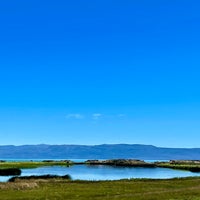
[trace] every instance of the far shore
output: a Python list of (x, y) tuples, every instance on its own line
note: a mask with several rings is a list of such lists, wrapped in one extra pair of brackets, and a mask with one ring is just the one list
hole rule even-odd
[(16, 169), (36, 168), (38, 167), (49, 166), (64, 166), (69, 167), (73, 165), (105, 165), (121, 167), (147, 167), (145, 168), (159, 167), (175, 169), (187, 170), (193, 172), (200, 172), (200, 160), (174, 160), (162, 162), (155, 162), (151, 163), (143, 161), (144, 160), (128, 159), (111, 159), (107, 160), (89, 160), (82, 162), (76, 162), (69, 160), (59, 160), (57, 161), (53, 160), (33, 161), (32, 160), (28, 161), (13, 162), (9, 162), (2, 160), (0, 161), (0, 172), (2, 171), (1, 170), (17, 168)]

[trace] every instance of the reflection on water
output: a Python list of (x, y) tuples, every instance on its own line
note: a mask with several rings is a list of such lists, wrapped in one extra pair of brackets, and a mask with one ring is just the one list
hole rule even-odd
[[(46, 167), (42, 167), (31, 169), (24, 169), (23, 168), (21, 176), (38, 175), (50, 174), (59, 175), (64, 175), (69, 174), (72, 178), (74, 180), (80, 179), (81, 180), (116, 180), (128, 178), (152, 178), (161, 179), (178, 177), (199, 176), (200, 176), (200, 173), (195, 173), (187, 171), (180, 170), (176, 170), (164, 168), (158, 168), (128, 167), (117, 167), (98, 165), (94, 166), (84, 165), (72, 165), (74, 166), (66, 167), (56, 166)], [(0, 177), (0, 181), (6, 181), (11, 177)]]

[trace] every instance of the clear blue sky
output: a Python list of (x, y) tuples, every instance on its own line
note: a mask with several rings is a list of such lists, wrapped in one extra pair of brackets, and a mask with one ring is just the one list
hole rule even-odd
[(72, 1), (62, 0), (53, 1), (49, 0), (7, 0), (0, 2), (0, 139), (0, 145), (13, 144), (17, 145), (26, 144), (98, 144), (109, 143), (150, 144), (158, 146), (175, 147), (200, 147), (200, 11), (200, 1), (188, 0), (112, 0), (76, 0)]

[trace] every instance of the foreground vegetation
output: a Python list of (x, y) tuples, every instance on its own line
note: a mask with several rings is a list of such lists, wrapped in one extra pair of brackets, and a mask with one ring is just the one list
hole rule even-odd
[(71, 176), (69, 175), (65, 175), (61, 176), (57, 175), (52, 175), (48, 174), (46, 175), (39, 175), (23, 176), (15, 176), (9, 179), (8, 182), (18, 182), (23, 180), (28, 181), (26, 180), (34, 181), (43, 180), (41, 181), (48, 180), (46, 181), (55, 180), (71, 180)]
[(16, 200), (20, 199), (21, 200), (37, 200), (41, 199), (56, 200), (64, 199), (73, 200), (89, 200), (87, 199), (96, 200), (104, 199), (108, 200), (112, 199), (119, 200), (131, 199), (142, 200), (186, 200), (200, 200), (200, 178), (183, 178), (181, 179), (157, 180), (142, 179), (140, 180), (134, 180), (106, 181), (99, 181), (95, 182), (89, 181), (74, 181), (58, 179), (50, 180), (49, 181), (45, 180), (19, 180), (15, 182), (5, 183), (0, 183), (0, 195), (1, 199), (8, 200), (14, 199)]

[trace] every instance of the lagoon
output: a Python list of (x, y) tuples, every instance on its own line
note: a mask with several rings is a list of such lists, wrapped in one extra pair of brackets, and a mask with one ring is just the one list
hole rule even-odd
[[(60, 166), (55, 166), (41, 167), (30, 169), (22, 169), (22, 173), (21, 176), (40, 175), (50, 174), (53, 175), (64, 175), (69, 174), (73, 180), (113, 180), (127, 179), (136, 178), (144, 178), (161, 179), (165, 179), (179, 177), (200, 176), (200, 173), (181, 170), (174, 170), (174, 169), (155, 167), (157, 168), (135, 167), (118, 167), (102, 165), (97, 165), (93, 166), (89, 165), (73, 165), (68, 167)], [(0, 176), (0, 181), (3, 182), (7, 181), (10, 177), (7, 176), (5, 177)]]
[(37, 175), (51, 174), (62, 175), (69, 174), (72, 178), (74, 180), (80, 179), (81, 180), (118, 180), (122, 179), (139, 178), (145, 178), (162, 179), (178, 177), (199, 176), (200, 176), (200, 173), (195, 173), (187, 171), (182, 170), (178, 170), (156, 167), (158, 168), (130, 167), (117, 167), (101, 165), (92, 166), (84, 165), (72, 165), (74, 166), (66, 167), (55, 166), (51, 167), (43, 167), (32, 169), (26, 169), (22, 170), (22, 176)]

